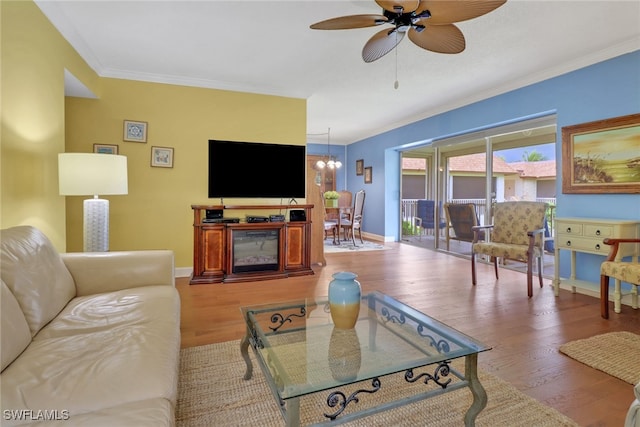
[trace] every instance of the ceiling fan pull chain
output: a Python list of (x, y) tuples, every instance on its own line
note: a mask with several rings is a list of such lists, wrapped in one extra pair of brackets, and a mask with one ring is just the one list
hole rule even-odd
[[(394, 89), (396, 89), (397, 90), (399, 86), (398, 77), (398, 50), (396, 46), (395, 53), (395, 76)], [(398, 32), (396, 32), (396, 45), (398, 44), (397, 40), (398, 36)]]

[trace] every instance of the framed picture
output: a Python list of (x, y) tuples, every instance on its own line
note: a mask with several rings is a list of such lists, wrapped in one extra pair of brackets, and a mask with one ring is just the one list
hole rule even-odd
[(363, 175), (364, 173), (364, 160), (362, 159), (358, 160), (356, 160), (356, 175), (359, 176)]
[(124, 120), (124, 131), (123, 140), (125, 141), (147, 143), (147, 130), (148, 126), (147, 122)]
[(118, 145), (102, 144), (93, 144), (93, 153), (114, 154), (118, 154)]
[(169, 147), (157, 147), (153, 146), (155, 147), (151, 147), (151, 167), (156, 167), (173, 168), (173, 161), (174, 149)]
[(563, 127), (562, 132), (562, 193), (640, 193), (640, 113), (626, 116)]
[(372, 183), (372, 167), (370, 166), (364, 168), (364, 182), (365, 184), (369, 184)]

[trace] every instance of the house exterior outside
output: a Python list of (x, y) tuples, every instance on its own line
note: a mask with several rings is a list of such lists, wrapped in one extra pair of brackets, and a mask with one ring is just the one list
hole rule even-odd
[[(496, 201), (551, 199), (555, 198), (556, 170), (556, 160), (550, 160), (531, 162), (514, 162), (508, 163), (500, 157), (493, 155), (493, 182), (492, 186)], [(446, 174), (446, 201), (474, 199), (485, 199), (485, 187), (486, 161), (485, 152), (448, 158)], [(403, 158), (403, 199), (417, 199), (427, 197), (426, 185), (427, 179), (427, 159), (413, 158)]]

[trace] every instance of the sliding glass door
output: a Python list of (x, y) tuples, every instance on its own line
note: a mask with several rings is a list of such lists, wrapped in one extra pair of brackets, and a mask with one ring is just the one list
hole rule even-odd
[[(556, 133), (555, 116), (542, 119), (489, 130), (437, 142), (429, 146), (411, 150), (403, 154), (402, 203), (403, 241), (429, 248), (435, 248), (466, 256), (470, 254), (471, 244), (467, 239), (458, 239), (445, 212), (446, 204), (471, 204), (475, 207), (478, 224), (491, 224), (491, 207), (493, 203), (509, 200), (539, 200), (548, 202), (555, 208), (556, 174), (555, 156), (556, 148)], [(419, 200), (433, 201), (433, 220), (424, 227), (415, 226), (425, 220), (416, 220)], [(550, 210), (552, 220), (554, 209)]]

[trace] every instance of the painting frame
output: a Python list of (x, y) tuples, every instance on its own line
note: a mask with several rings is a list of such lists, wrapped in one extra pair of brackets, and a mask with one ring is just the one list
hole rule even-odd
[(147, 141), (148, 127), (148, 123), (142, 121), (124, 120), (123, 127), (123, 141), (131, 142), (146, 143)]
[(358, 159), (360, 160), (356, 160), (355, 167), (356, 165), (356, 175), (358, 176), (362, 176), (364, 173), (364, 160), (362, 159)]
[[(640, 113), (562, 127), (562, 193), (567, 194), (640, 193), (640, 156), (634, 155), (640, 142)], [(629, 181), (627, 179), (638, 174), (638, 179)]]
[(116, 155), (119, 153), (119, 149), (118, 145), (112, 144), (100, 144), (94, 143), (93, 146), (93, 151), (94, 153), (105, 154), (112, 154)]
[(151, 167), (169, 168), (173, 168), (174, 158), (174, 147), (169, 147), (151, 146)]
[(369, 166), (364, 168), (364, 183), (367, 184), (371, 184), (372, 182), (372, 166)]

